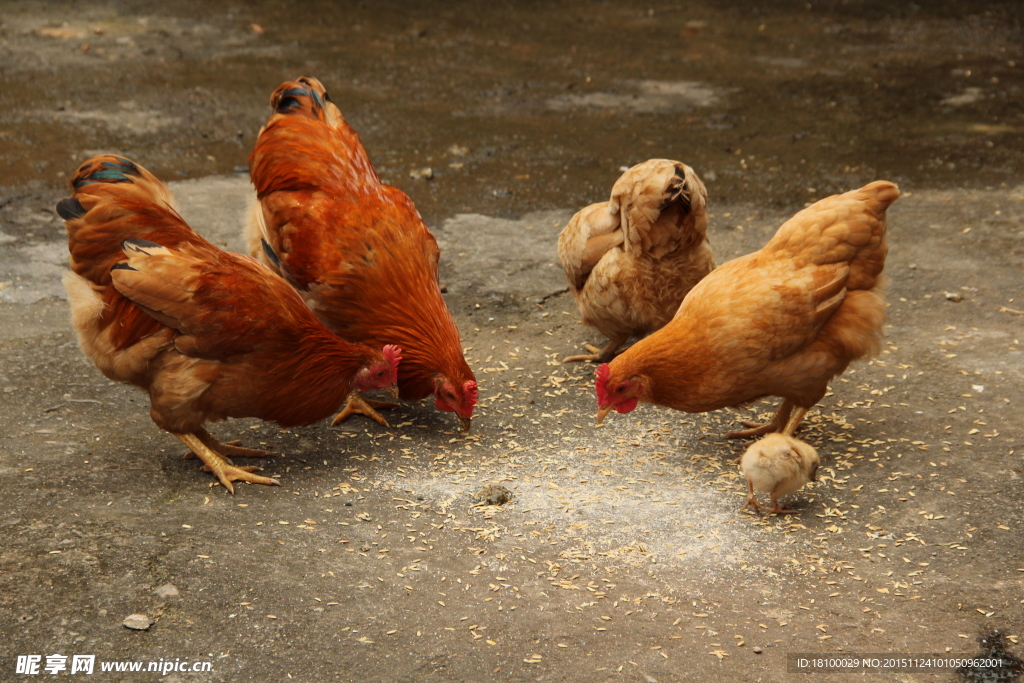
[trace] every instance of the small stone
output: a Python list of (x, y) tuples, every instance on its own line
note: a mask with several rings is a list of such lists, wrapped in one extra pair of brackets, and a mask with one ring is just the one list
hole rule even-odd
[(761, 654), (763, 651), (761, 647), (759, 647), (755, 646), (752, 650), (755, 654)]
[(474, 500), (483, 505), (502, 505), (511, 501), (514, 496), (512, 492), (504, 486), (498, 485), (486, 485), (473, 496)]
[(179, 591), (173, 584), (167, 583), (156, 588), (154, 591), (158, 597), (165, 598), (179, 597)]
[(961, 302), (964, 298), (962, 294), (958, 292), (944, 292), (944, 295), (947, 300), (954, 302)]
[(429, 180), (433, 179), (434, 175), (431, 167), (425, 167), (420, 169), (414, 169), (409, 172), (409, 177), (413, 179)]
[(122, 625), (130, 629), (137, 630), (148, 630), (154, 621), (144, 614), (132, 614), (125, 618)]

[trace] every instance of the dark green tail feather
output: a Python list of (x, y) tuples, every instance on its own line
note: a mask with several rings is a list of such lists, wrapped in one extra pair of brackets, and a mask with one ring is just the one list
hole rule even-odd
[(110, 156), (116, 161), (102, 161), (87, 175), (77, 176), (72, 183), (75, 189), (94, 183), (116, 183), (133, 182), (132, 177), (141, 177), (141, 172), (138, 166), (129, 159), (114, 155)]

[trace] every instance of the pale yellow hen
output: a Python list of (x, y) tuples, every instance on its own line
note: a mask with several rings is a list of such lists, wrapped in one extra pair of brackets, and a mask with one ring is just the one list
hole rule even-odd
[(589, 205), (574, 216), (559, 235), (558, 254), (584, 323), (598, 330), (610, 340), (603, 349), (589, 348), (593, 353), (564, 358), (564, 362), (588, 360), (608, 363), (631, 337), (645, 337), (668, 323), (691, 288), (716, 267), (707, 237), (706, 189), (693, 169), (677, 161), (652, 159), (635, 166), (624, 173), (613, 186), (610, 201)]

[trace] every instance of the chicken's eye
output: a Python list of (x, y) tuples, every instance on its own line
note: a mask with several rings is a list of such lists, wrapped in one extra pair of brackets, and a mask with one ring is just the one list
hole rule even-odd
[(615, 389), (616, 393), (621, 393), (626, 390), (625, 389), (625, 385), (620, 385)]

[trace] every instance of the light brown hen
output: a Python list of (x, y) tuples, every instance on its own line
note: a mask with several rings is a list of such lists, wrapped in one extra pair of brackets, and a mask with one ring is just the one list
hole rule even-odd
[(819, 201), (789, 219), (763, 249), (721, 265), (693, 288), (670, 323), (597, 370), (598, 422), (610, 411), (630, 412), (640, 400), (695, 414), (741, 404), (766, 395), (784, 399), (774, 419), (766, 425), (745, 424), (751, 429), (728, 434), (732, 437), (747, 437), (778, 431), (791, 435), (808, 409), (824, 397), (830, 380), (845, 370), (851, 361), (876, 353), (879, 349), (885, 310), (882, 273), (887, 252), (885, 211), (899, 196), (898, 188), (890, 182), (876, 181), (859, 189)]
[(609, 362), (630, 337), (644, 337), (668, 323), (691, 288), (716, 267), (707, 237), (706, 190), (693, 169), (679, 162), (663, 159), (651, 159), (627, 170), (613, 186), (610, 200), (588, 206), (577, 213), (559, 235), (558, 255), (584, 322), (610, 339), (604, 349), (588, 348), (593, 353), (566, 357), (563, 362), (588, 361)]

